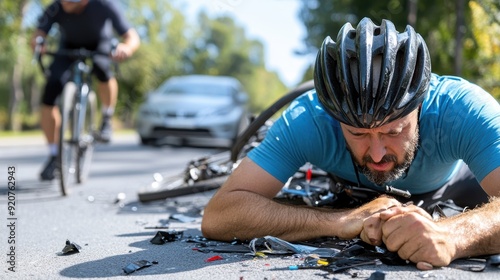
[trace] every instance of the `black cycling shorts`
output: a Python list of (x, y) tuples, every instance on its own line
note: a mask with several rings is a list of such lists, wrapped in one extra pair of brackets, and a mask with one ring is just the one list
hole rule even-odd
[[(71, 77), (71, 66), (74, 60), (66, 56), (56, 56), (49, 68), (49, 74), (42, 98), (42, 104), (50, 106), (55, 106), (57, 97), (61, 94), (64, 85), (68, 82)], [(102, 55), (98, 55), (93, 58), (93, 68), (92, 72), (100, 82), (108, 82), (114, 75), (111, 67), (112, 63), (111, 58)]]

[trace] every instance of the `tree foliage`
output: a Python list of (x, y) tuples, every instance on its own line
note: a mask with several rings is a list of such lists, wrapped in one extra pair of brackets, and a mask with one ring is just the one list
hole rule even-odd
[[(408, 24), (412, 24), (417, 32), (423, 36), (431, 53), (432, 67), (433, 72), (440, 74), (453, 74), (460, 75), (478, 83), (492, 92), (494, 90), (488, 83), (493, 85), (493, 81), (499, 79), (492, 72), (484, 71), (485, 51), (496, 44), (491, 40), (497, 40), (499, 34), (490, 32), (499, 22), (499, 2), (495, 0), (479, 0), (475, 1), (461, 0), (448, 1), (444, 0), (399, 0), (377, 1), (349, 0), (302, 0), (303, 4), (300, 15), (308, 32), (305, 41), (305, 52), (315, 52), (326, 36), (331, 36), (335, 41), (338, 32), (345, 22), (349, 22), (354, 26), (364, 17), (370, 17), (376, 24), (380, 24), (382, 19), (390, 19), (401, 32)], [(494, 60), (492, 55), (487, 59), (493, 68), (498, 66), (498, 59)], [(485, 44), (478, 40), (491, 33)], [(485, 12), (478, 16), (480, 6)], [(415, 10), (410, 9), (414, 6)]]
[[(141, 38), (141, 46), (131, 59), (119, 65), (118, 79), (120, 92), (116, 113), (128, 126), (133, 125), (135, 111), (145, 95), (171, 76), (190, 74), (228, 75), (238, 78), (249, 93), (251, 110), (256, 114), (269, 105), (287, 90), (277, 74), (266, 69), (263, 44), (259, 41), (248, 39), (245, 30), (236, 24), (232, 18), (225, 16), (210, 17), (204, 12), (199, 13), (195, 22), (189, 22), (184, 12), (178, 8), (179, 0), (121, 0), (120, 3), (132, 25), (136, 28)], [(28, 17), (37, 18), (50, 0), (25, 0), (21, 1), (0, 1), (0, 35), (10, 40), (0, 40), (1, 51), (0, 60), (3, 66), (0, 70), (0, 89), (8, 90), (11, 85), (10, 76), (18, 57), (31, 57), (28, 41), (35, 27), (36, 20), (27, 21), (22, 15), (20, 7), (22, 2), (29, 3), (32, 10)], [(23, 84), (27, 92), (43, 88), (44, 80), (36, 67), (31, 64), (31, 59), (24, 59)], [(32, 102), (25, 100), (16, 114), (24, 115), (31, 110), (26, 110)], [(4, 120), (2, 113), (6, 108), (1, 106), (9, 99), (4, 97), (0, 101), (0, 128)], [(14, 38), (19, 34), (24, 34), (24, 43), (20, 45)], [(29, 22), (23, 27), (22, 22)]]

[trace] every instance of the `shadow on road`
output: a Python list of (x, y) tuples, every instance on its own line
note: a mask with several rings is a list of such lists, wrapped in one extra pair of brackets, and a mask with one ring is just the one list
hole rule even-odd
[[(124, 267), (133, 262), (144, 260), (151, 262), (155, 261), (158, 263), (134, 272), (129, 276), (159, 275), (163, 274), (165, 275), (194, 270), (198, 270), (204, 267), (212, 266), (216, 266), (221, 263), (204, 261), (215, 254), (202, 253), (191, 249), (195, 247), (195, 244), (190, 245), (182, 241), (169, 242), (162, 245), (151, 244), (149, 240), (156, 234), (150, 232), (150, 236), (141, 241), (130, 244), (129, 246), (142, 249), (141, 251), (118, 255), (111, 256), (103, 259), (85, 262), (63, 269), (60, 273), (62, 276), (74, 278), (104, 278), (122, 276), (126, 275), (123, 270)], [(235, 257), (234, 254), (223, 254), (223, 264), (241, 261), (243, 259), (250, 259), (253, 257), (245, 256), (239, 256)], [(185, 232), (184, 236), (189, 235), (194, 236), (201, 235), (201, 231), (192, 229)], [(131, 233), (123, 236), (137, 236), (135, 235), (143, 236), (143, 233)], [(80, 254), (84, 254), (83, 250)]]
[(7, 200), (10, 192), (15, 194), (16, 200), (22, 201), (37, 202), (42, 202), (62, 199), (64, 198), (61, 193), (58, 182), (57, 180), (50, 181), (29, 180), (25, 180), (21, 181), (16, 182), (14, 193), (7, 186), (3, 187), (0, 187), (0, 200)]

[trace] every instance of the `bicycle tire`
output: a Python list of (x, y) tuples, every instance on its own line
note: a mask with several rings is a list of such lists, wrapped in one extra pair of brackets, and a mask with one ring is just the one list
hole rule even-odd
[(251, 138), (272, 116), (286, 105), (299, 96), (308, 91), (314, 88), (314, 84), (313, 80), (311, 80), (301, 84), (297, 87), (283, 96), (272, 104), (272, 105), (265, 110), (260, 113), (257, 118), (254, 119), (244, 131), (244, 132), (240, 134), (231, 149), (231, 155), (230, 160), (235, 162), (239, 159), (241, 152), (242, 148), (248, 143)]
[(76, 163), (76, 180), (78, 184), (83, 183), (88, 177), (90, 170), (90, 166), (92, 161), (94, 148), (94, 136), (97, 129), (96, 124), (97, 104), (97, 100), (96, 95), (94, 91), (90, 91), (88, 94), (86, 110), (85, 114), (85, 118), (83, 121), (82, 130), (80, 133), (78, 144), (78, 153)]
[(147, 187), (142, 190), (138, 191), (138, 197), (140, 202), (150, 202), (155, 201), (181, 196), (199, 193), (216, 189), (221, 187), (223, 183), (227, 180), (228, 175), (212, 178), (204, 180), (190, 184), (184, 182), (184, 174), (178, 174), (178, 175), (166, 178), (165, 181), (169, 185), (164, 185), (156, 189), (151, 189), (151, 187)]
[(67, 196), (71, 178), (74, 176), (76, 167), (75, 162), (77, 155), (77, 148), (72, 139), (73, 135), (72, 129), (74, 125), (73, 108), (77, 88), (76, 84), (72, 82), (68, 82), (65, 86), (60, 96), (61, 100), (60, 108), (61, 118), (61, 124), (59, 134), (59, 150), (58, 163), (59, 169), (60, 189), (63, 196)]

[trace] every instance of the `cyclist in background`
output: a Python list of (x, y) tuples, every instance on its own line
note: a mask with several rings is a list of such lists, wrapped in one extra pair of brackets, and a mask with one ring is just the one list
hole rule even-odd
[[(76, 49), (83, 48), (104, 53), (110, 53), (115, 31), (121, 38), (121, 42), (116, 47), (111, 57), (97, 56), (93, 57), (93, 72), (98, 80), (97, 92), (102, 105), (102, 122), (97, 140), (108, 143), (112, 133), (111, 120), (117, 100), (118, 90), (118, 85), (111, 68), (112, 60), (121, 61), (131, 56), (138, 48), (140, 44), (140, 39), (136, 31), (125, 18), (116, 5), (115, 1), (109, 0), (61, 0), (55, 1), (46, 8), (43, 14), (39, 19), (37, 29), (34, 33), (31, 45), (34, 50), (36, 43), (36, 38), (40, 36), (45, 38), (54, 24), (58, 25), (60, 33), (59, 49)], [(41, 113), (41, 127), (48, 143), (50, 156), (40, 175), (41, 180), (51, 180), (55, 178), (56, 160), (58, 153), (58, 138), (60, 122), (60, 113), (55, 103), (70, 75), (70, 67), (73, 61), (70, 57), (56, 56), (49, 69), (50, 73), (43, 93)]]

